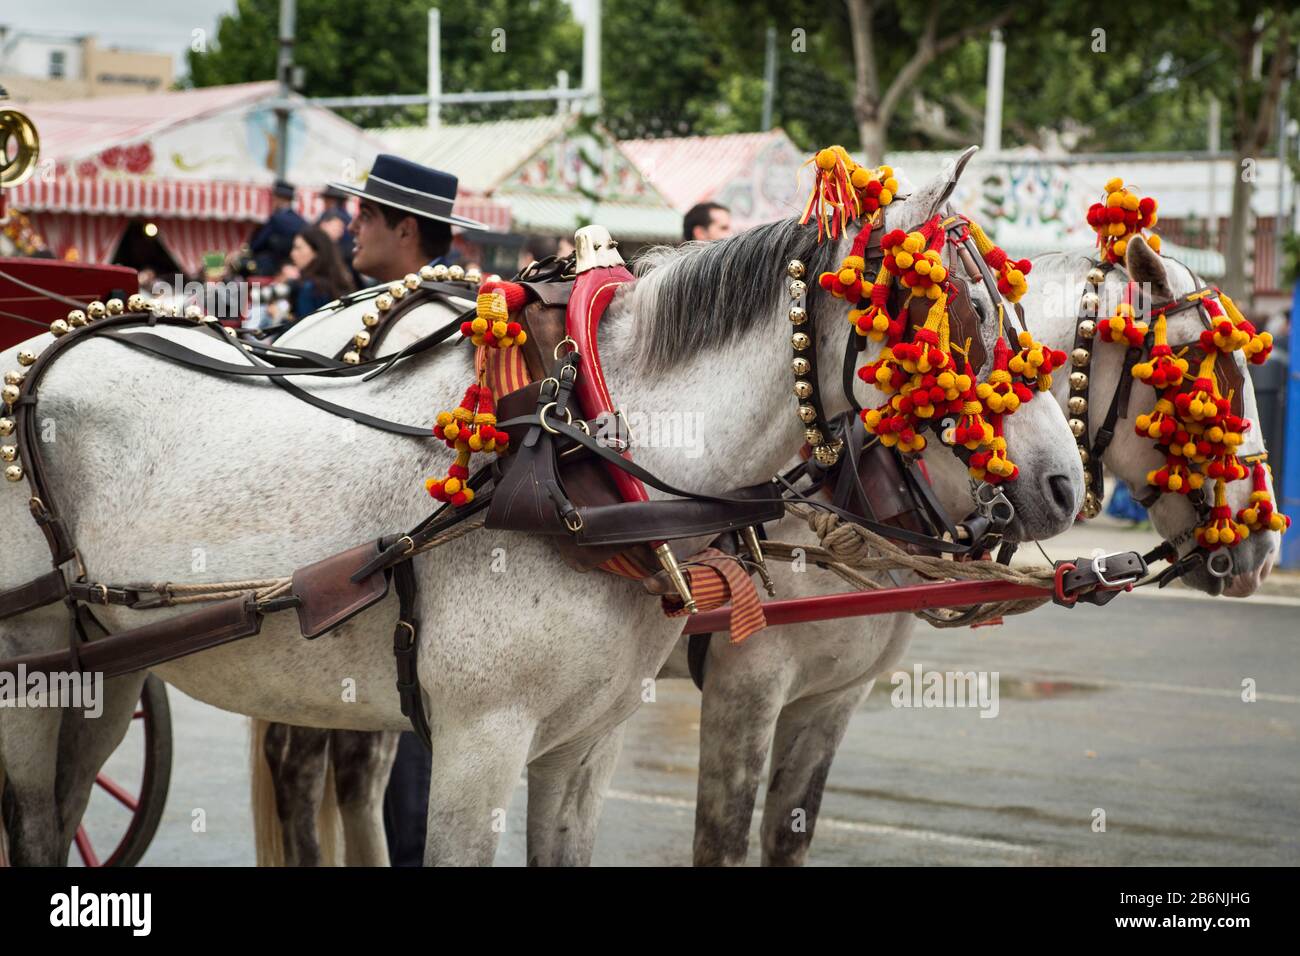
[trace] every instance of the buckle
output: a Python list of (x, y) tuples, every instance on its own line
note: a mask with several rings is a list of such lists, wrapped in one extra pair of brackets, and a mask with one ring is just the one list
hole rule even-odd
[(1140, 577), (1140, 571), (1129, 572), (1121, 577), (1113, 579), (1106, 577), (1106, 559), (1119, 556), (1130, 552), (1106, 552), (1094, 552), (1091, 562), (1091, 567), (1100, 585), (1109, 588), (1121, 588), (1136, 582)]

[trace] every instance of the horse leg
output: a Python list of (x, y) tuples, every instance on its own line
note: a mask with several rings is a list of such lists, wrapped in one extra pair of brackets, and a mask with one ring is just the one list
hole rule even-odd
[(743, 865), (747, 857), (750, 826), (758, 787), (780, 710), (786, 700), (786, 687), (775, 671), (768, 680), (742, 666), (716, 666), (719, 660), (735, 661), (731, 654), (738, 649), (727, 647), (722, 658), (714, 649), (726, 639), (719, 634), (713, 640), (704, 682), (700, 729), (700, 761), (694, 839), (694, 862), (696, 866)]
[(513, 791), (526, 764), (536, 724), (515, 712), (498, 711), (454, 723), (436, 714), (432, 745), (430, 790), (424, 861), (424, 866), (491, 866), (501, 833), (505, 831), (506, 813)]
[(330, 733), (329, 752), (333, 768), (337, 808), (342, 820), (345, 850), (345, 866), (389, 866), (389, 859), (383, 820), (383, 798), (396, 755), (399, 734), (395, 732), (373, 732), (337, 730)]
[(533, 761), (528, 767), (527, 859), (529, 866), (589, 866), (605, 793), (617, 763), (626, 724), (621, 723), (589, 744), (560, 748)]
[(782, 710), (777, 723), (770, 775), (762, 822), (763, 866), (802, 866), (811, 843), (830, 766), (853, 713), (870, 691), (873, 681), (862, 684), (793, 702)]
[(315, 867), (321, 865), (321, 849), (316, 826), (318, 813), (324, 794), (329, 737), (330, 730), (273, 723), (267, 729), (264, 749), (274, 783), (275, 800), (283, 834), (284, 860), (287, 866)]

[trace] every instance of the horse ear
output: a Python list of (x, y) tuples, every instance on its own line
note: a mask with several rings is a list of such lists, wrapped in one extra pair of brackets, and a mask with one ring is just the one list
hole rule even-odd
[(1133, 236), (1127, 243), (1125, 254), (1125, 263), (1131, 279), (1141, 285), (1148, 287), (1154, 304), (1158, 305), (1172, 302), (1174, 298), (1164, 264), (1160, 257), (1141, 236)]
[(938, 213), (954, 192), (956, 185), (970, 160), (978, 150), (979, 146), (971, 146), (954, 160), (947, 163), (937, 176), (907, 196), (903, 206), (900, 227), (905, 228), (915, 228)]

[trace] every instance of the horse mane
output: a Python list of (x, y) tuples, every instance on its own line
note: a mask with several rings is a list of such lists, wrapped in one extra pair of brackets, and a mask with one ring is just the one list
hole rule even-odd
[[(790, 259), (800, 259), (807, 266), (804, 279), (813, 290), (818, 274), (833, 267), (839, 242), (817, 240), (816, 225), (801, 225), (792, 218), (753, 227), (727, 239), (707, 243), (689, 242), (679, 247), (659, 246), (647, 251), (632, 264), (638, 279), (624, 308), (634, 317), (635, 353), (647, 371), (663, 371), (694, 354), (723, 347), (771, 316), (779, 298), (788, 301), (786, 268)], [(830, 297), (810, 294), (808, 304), (811, 319), (816, 303)]]

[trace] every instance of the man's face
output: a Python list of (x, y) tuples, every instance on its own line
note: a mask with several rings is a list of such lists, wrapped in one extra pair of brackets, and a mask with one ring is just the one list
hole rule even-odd
[(389, 227), (378, 207), (374, 203), (362, 201), (359, 213), (349, 226), (349, 230), (355, 238), (353, 266), (357, 271), (379, 279), (387, 278), (391, 263), (399, 261), (401, 251), (398, 230)]
[(731, 223), (729, 211), (711, 208), (710, 213), (710, 221), (708, 227), (698, 226), (694, 227), (694, 239), (702, 241), (712, 241), (726, 238), (731, 235)]

